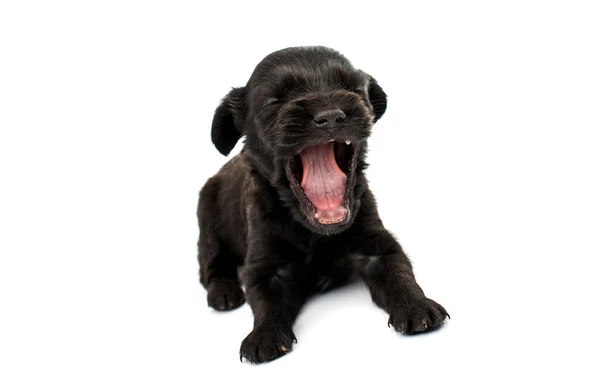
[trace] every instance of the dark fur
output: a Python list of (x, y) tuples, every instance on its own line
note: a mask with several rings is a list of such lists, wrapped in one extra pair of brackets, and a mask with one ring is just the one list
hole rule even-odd
[[(231, 90), (216, 110), (212, 127), (212, 141), (222, 154), (227, 155), (242, 135), (247, 136), (242, 152), (230, 160), (201, 190), (198, 211), (200, 234), (199, 247), (200, 281), (208, 289), (208, 304), (218, 310), (229, 310), (242, 305), (246, 299), (254, 312), (254, 329), (241, 344), (240, 356), (251, 362), (270, 361), (290, 351), (295, 340), (292, 326), (305, 300), (312, 294), (325, 291), (356, 277), (361, 278), (368, 286), (374, 302), (390, 314), (389, 322), (399, 333), (410, 334), (432, 330), (440, 326), (448, 314), (442, 306), (426, 297), (414, 278), (411, 264), (397, 241), (384, 227), (379, 217), (374, 197), (369, 190), (364, 174), (366, 145), (372, 126), (386, 112), (386, 94), (372, 77), (352, 67), (349, 61), (336, 51), (321, 47), (284, 49), (267, 56), (256, 68), (246, 86)], [(355, 172), (347, 195), (351, 213), (347, 223), (326, 226), (315, 223), (286, 176), (286, 160), (305, 146), (330, 139), (352, 139), (358, 148)], [(313, 122), (314, 113), (328, 107), (338, 107), (348, 116), (342, 125), (328, 128), (316, 128)]]

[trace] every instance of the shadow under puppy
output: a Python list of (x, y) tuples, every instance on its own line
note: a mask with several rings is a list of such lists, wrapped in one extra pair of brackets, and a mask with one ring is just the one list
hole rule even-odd
[(401, 333), (412, 334), (431, 330), (440, 326), (448, 315), (442, 306), (426, 297), (415, 279), (410, 262), (397, 241), (383, 226), (364, 174), (367, 143), (373, 124), (384, 114), (387, 104), (386, 95), (373, 77), (353, 67), (346, 58), (334, 50), (323, 47), (300, 47), (286, 49), (270, 54), (259, 63), (245, 87), (235, 88), (224, 98), (215, 113), (212, 128), (212, 141), (223, 155), (228, 155), (242, 135), (246, 136), (242, 152), (230, 160), (201, 190), (198, 211), (200, 234), (199, 245), (200, 281), (208, 291), (208, 304), (218, 310), (230, 310), (241, 305), (247, 300), (254, 314), (254, 329), (241, 343), (240, 357), (254, 363), (270, 361), (289, 352), (296, 340), (292, 326), (303, 304), (310, 295), (330, 289), (358, 276), (368, 285), (373, 301), (390, 315), (388, 324)]

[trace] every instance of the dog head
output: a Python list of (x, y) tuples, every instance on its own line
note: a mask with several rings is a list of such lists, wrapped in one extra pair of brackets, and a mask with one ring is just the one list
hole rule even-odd
[(270, 54), (259, 63), (245, 87), (235, 88), (224, 98), (215, 113), (212, 128), (212, 141), (223, 155), (228, 155), (241, 136), (246, 135), (244, 154), (257, 171), (276, 189), (284, 205), (290, 209), (296, 220), (312, 231), (321, 234), (334, 234), (345, 230), (353, 221), (360, 206), (360, 199), (367, 185), (364, 176), (367, 141), (374, 123), (384, 114), (387, 104), (386, 95), (375, 79), (362, 71), (356, 70), (346, 58), (334, 50), (322, 47), (302, 47), (286, 49)]

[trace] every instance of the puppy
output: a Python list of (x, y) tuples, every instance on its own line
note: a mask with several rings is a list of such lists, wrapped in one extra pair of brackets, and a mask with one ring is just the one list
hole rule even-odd
[(200, 233), (199, 246), (200, 281), (207, 290), (208, 305), (217, 310), (231, 310), (248, 301), (254, 315), (254, 328), (241, 344), (240, 358), (253, 363), (267, 362), (288, 353), (296, 340), (292, 325), (309, 295), (329, 290), (354, 278), (360, 278), (368, 286), (374, 302), (389, 314), (389, 324), (402, 334), (413, 334), (437, 329), (449, 315), (441, 305), (426, 297), (415, 279), (411, 264), (396, 239), (384, 228), (364, 175), (367, 140), (373, 126), (383, 115), (387, 106), (386, 94), (374, 78), (356, 68), (340, 53), (326, 47), (300, 47), (286, 49), (270, 54), (258, 64), (245, 87), (235, 88), (228, 93), (216, 110), (211, 131), (212, 141), (221, 154), (228, 155), (239, 139), (245, 135), (245, 143), (241, 153), (230, 160), (201, 190), (198, 211)]

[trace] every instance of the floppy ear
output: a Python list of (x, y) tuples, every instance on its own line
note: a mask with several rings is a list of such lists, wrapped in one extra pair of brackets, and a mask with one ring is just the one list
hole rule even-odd
[(370, 77), (368, 88), (368, 94), (369, 100), (372, 106), (375, 115), (373, 123), (377, 122), (385, 112), (387, 107), (387, 96), (381, 87), (376, 80), (372, 77)]
[(227, 156), (234, 147), (239, 139), (243, 134), (241, 123), (241, 115), (245, 91), (245, 87), (232, 89), (223, 99), (221, 103), (217, 108), (215, 112), (212, 124), (211, 137), (213, 143), (221, 154)]

